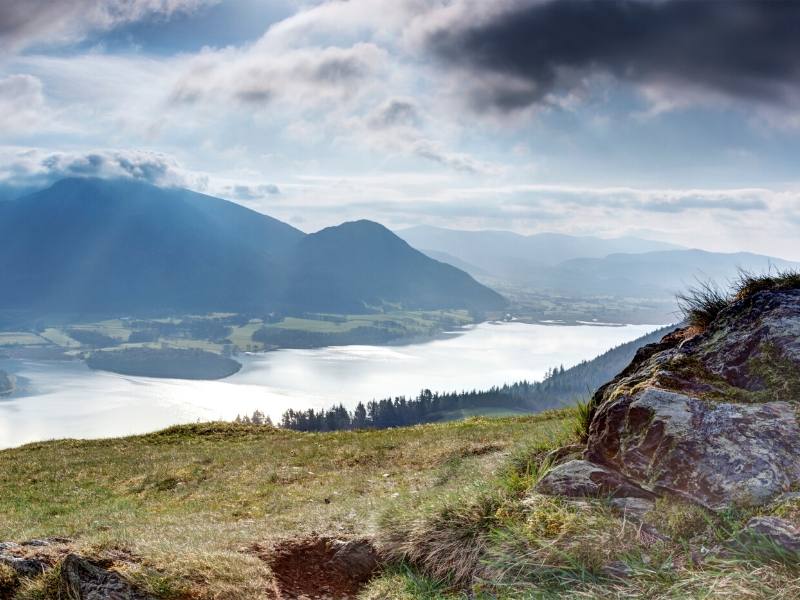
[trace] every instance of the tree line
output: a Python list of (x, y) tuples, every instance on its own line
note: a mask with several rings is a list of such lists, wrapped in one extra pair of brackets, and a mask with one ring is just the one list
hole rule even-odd
[(415, 397), (400, 396), (359, 403), (351, 412), (341, 404), (326, 409), (286, 410), (280, 421), (280, 427), (301, 431), (327, 431), (397, 427), (444, 420), (465, 409), (505, 409), (519, 411), (534, 412), (571, 405), (592, 395), (596, 389), (611, 379), (629, 364), (638, 349), (646, 344), (658, 341), (671, 327), (658, 330), (631, 342), (618, 346), (595, 358), (566, 369), (562, 365), (548, 370), (542, 380), (533, 382), (525, 381), (493, 387), (487, 390), (438, 393), (425, 389)]

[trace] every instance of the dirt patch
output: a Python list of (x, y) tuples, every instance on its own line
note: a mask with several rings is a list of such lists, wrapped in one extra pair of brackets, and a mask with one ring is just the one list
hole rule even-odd
[(274, 579), (273, 597), (281, 600), (296, 599), (320, 600), (354, 598), (379, 567), (379, 557), (371, 543), (363, 539), (346, 541), (323, 537), (311, 537), (286, 540), (268, 548), (259, 546), (253, 548), (254, 552), (271, 567)]

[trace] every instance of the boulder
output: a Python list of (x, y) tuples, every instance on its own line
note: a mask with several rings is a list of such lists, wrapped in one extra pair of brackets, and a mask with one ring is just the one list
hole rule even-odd
[(153, 600), (151, 597), (139, 591), (119, 574), (113, 571), (105, 569), (75, 554), (69, 554), (64, 558), (61, 568), (61, 585), (66, 597), (78, 600)]
[(734, 503), (741, 505), (761, 505), (800, 482), (800, 463), (797, 445), (800, 435), (794, 407), (786, 402), (772, 402), (754, 405), (706, 402), (698, 398), (647, 386), (635, 395), (620, 397), (600, 408), (596, 415), (586, 455), (592, 461), (610, 467), (655, 493), (680, 496), (711, 509), (721, 509)]
[[(641, 348), (632, 362), (618, 377), (598, 390), (592, 401), (588, 437), (581, 467), (556, 468), (539, 489), (545, 493), (572, 495), (579, 493), (608, 493), (616, 481), (640, 492), (634, 495), (618, 490), (611, 495), (643, 497), (674, 495), (717, 511), (733, 505), (764, 505), (780, 494), (800, 487), (800, 427), (797, 420), (800, 403), (800, 290), (764, 291), (741, 298), (724, 309), (702, 333), (691, 327), (674, 331), (660, 342)], [(609, 483), (599, 486), (598, 477)]]
[(618, 472), (584, 460), (572, 460), (555, 467), (548, 471), (535, 487), (537, 492), (548, 495), (558, 495), (572, 497), (625, 497), (654, 498), (653, 494), (629, 482)]
[(10, 567), (20, 577), (34, 578), (42, 575), (48, 566), (46, 563), (37, 559), (22, 558), (3, 554), (0, 554), (0, 563)]

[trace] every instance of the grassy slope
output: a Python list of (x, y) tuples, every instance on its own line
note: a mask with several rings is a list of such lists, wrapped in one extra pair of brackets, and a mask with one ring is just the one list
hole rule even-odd
[[(252, 426), (209, 424), (177, 427), (146, 436), (96, 441), (54, 441), (0, 452), (0, 540), (20, 540), (53, 535), (74, 537), (80, 550), (90, 553), (120, 545), (142, 557), (144, 566), (129, 573), (165, 597), (210, 598), (261, 597), (269, 576), (261, 562), (239, 551), (250, 544), (314, 531), (339, 535), (374, 533), (378, 517), (391, 507), (417, 495), (442, 494), (477, 478), (488, 477), (511, 448), (537, 440), (555, 441), (563, 436), (566, 413), (551, 415), (488, 419), (379, 431), (306, 434)], [(25, 598), (38, 597), (31, 591)]]
[[(263, 427), (213, 423), (176, 427), (150, 435), (110, 440), (46, 442), (0, 452), (0, 540), (21, 540), (52, 535), (71, 535), (78, 550), (90, 556), (124, 552), (136, 559), (115, 566), (159, 598), (172, 600), (265, 598), (270, 579), (268, 568), (245, 549), (313, 532), (337, 536), (371, 535), (393, 563), (361, 593), (361, 600), (458, 600), (468, 598), (735, 598), (792, 599), (800, 597), (800, 567), (794, 558), (778, 555), (768, 558), (745, 555), (693, 565), (690, 549), (710, 548), (740, 528), (754, 512), (733, 510), (716, 516), (677, 502), (659, 501), (650, 522), (672, 539), (660, 542), (639, 525), (613, 515), (606, 499), (573, 502), (529, 492), (548, 467), (547, 451), (575, 439), (576, 410), (529, 416), (465, 421), (377, 431), (306, 434)], [(46, 599), (46, 577), (26, 583), (16, 600)], [(800, 499), (761, 511), (800, 523)], [(632, 574), (622, 579), (603, 574), (604, 565), (622, 561)]]

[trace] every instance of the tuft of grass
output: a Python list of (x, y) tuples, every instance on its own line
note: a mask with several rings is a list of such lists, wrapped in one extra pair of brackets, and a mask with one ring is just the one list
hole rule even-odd
[(796, 289), (800, 289), (800, 270), (790, 270), (792, 269), (759, 275), (745, 270), (740, 270), (737, 279), (734, 284), (735, 292), (733, 298), (735, 300), (741, 300), (749, 297), (759, 292), (772, 290), (774, 291)]
[(8, 566), (0, 562), (0, 600), (8, 600), (13, 598), (14, 592), (19, 585), (19, 579), (15, 571)]
[(717, 317), (722, 311), (734, 302), (746, 299), (759, 292), (800, 289), (800, 271), (794, 270), (771, 271), (764, 274), (757, 274), (740, 268), (737, 278), (732, 282), (730, 294), (723, 292), (715, 283), (699, 281), (694, 287), (690, 287), (687, 291), (677, 295), (678, 306), (688, 324), (701, 330), (706, 329)]
[(359, 595), (359, 600), (466, 600), (468, 596), (448, 586), (447, 582), (435, 580), (422, 574), (405, 564), (391, 566), (386, 569), (377, 577), (371, 581)]
[(579, 401), (576, 404), (576, 417), (574, 429), (574, 434), (577, 439), (582, 442), (586, 441), (588, 438), (592, 412), (592, 407), (591, 400)]
[(694, 286), (677, 296), (678, 305), (685, 319), (690, 326), (704, 330), (715, 320), (719, 313), (727, 307), (730, 303), (729, 297), (714, 284), (710, 282), (699, 282)]
[(412, 565), (435, 580), (447, 582), (455, 586), (463, 586), (471, 583), (480, 569), (481, 561), (485, 553), (489, 534), (498, 524), (498, 511), (503, 504), (503, 496), (499, 491), (473, 486), (438, 500), (430, 505), (389, 511), (381, 518), (379, 539), (382, 551), (390, 562)]

